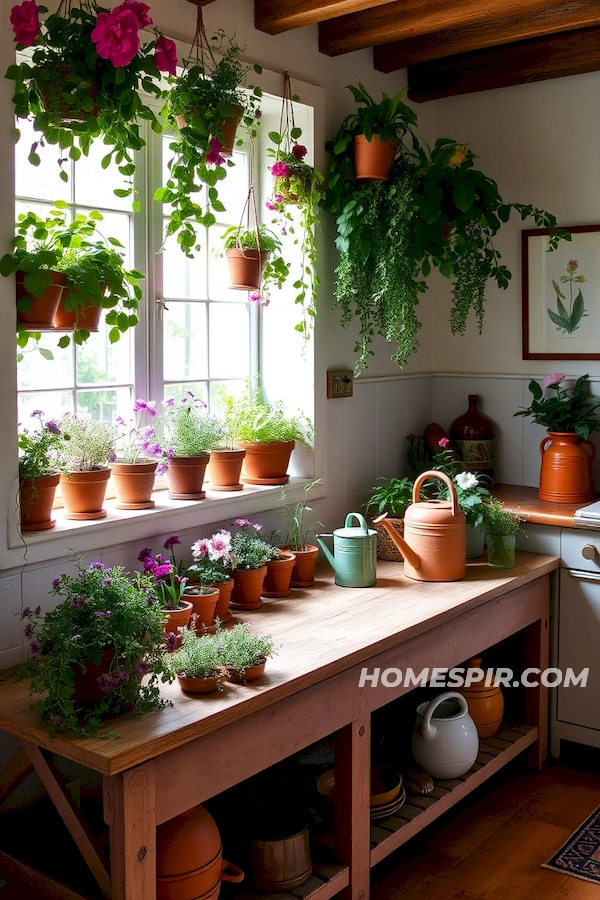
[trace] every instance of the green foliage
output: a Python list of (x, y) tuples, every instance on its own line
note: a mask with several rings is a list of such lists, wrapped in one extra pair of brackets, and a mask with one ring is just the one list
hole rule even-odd
[(236, 561), (236, 568), (241, 569), (251, 570), (261, 568), (270, 560), (279, 558), (279, 548), (268, 543), (259, 535), (263, 527), (257, 523), (252, 523), (248, 520), (238, 519), (233, 523), (238, 529), (232, 534), (231, 545), (232, 554)]
[[(286, 504), (285, 508), (286, 516), (286, 536), (283, 543), (290, 546), (293, 551), (301, 551), (307, 548), (309, 535), (318, 533), (314, 525), (324, 528), (323, 524), (317, 520), (311, 521), (314, 510), (307, 504), (308, 493), (318, 484), (320, 484), (322, 479), (317, 478), (304, 485), (303, 492), (303, 498), (295, 504)], [(280, 498), (284, 504), (287, 497), (287, 487), (282, 485)]]
[(543, 426), (550, 432), (574, 432), (585, 441), (593, 431), (600, 430), (600, 423), (596, 411), (600, 406), (600, 401), (589, 396), (588, 387), (589, 373), (578, 378), (569, 395), (568, 389), (560, 384), (566, 376), (562, 373), (554, 373), (544, 379), (544, 386), (555, 392), (555, 396), (544, 397), (542, 388), (535, 379), (530, 381), (529, 388), (533, 398), (530, 406), (513, 414), (517, 416), (531, 416), (534, 422)]
[(207, 454), (213, 449), (223, 446), (226, 436), (224, 423), (215, 416), (209, 415), (206, 411), (206, 404), (189, 391), (178, 401), (170, 397), (162, 404), (156, 425), (163, 447), (168, 447), (171, 455), (188, 457)]
[(523, 530), (521, 525), (522, 519), (518, 514), (512, 512), (505, 508), (502, 502), (496, 498), (492, 498), (485, 505), (483, 518), (486, 531), (488, 534), (501, 537), (515, 534)]
[[(69, 3), (60, 5), (58, 11), (46, 16), (33, 49), (31, 60), (9, 66), (5, 76), (15, 82), (13, 101), (17, 118), (29, 119), (41, 137), (32, 144), (28, 160), (34, 165), (40, 165), (38, 149), (48, 144), (58, 146), (61, 179), (68, 181), (65, 161), (88, 155), (93, 142), (101, 139), (107, 150), (103, 163), (106, 168), (114, 159), (120, 171), (128, 180), (128, 188), (118, 189), (120, 197), (133, 192), (133, 174), (135, 170), (135, 152), (145, 145), (140, 133), (140, 120), (148, 121), (156, 132), (161, 127), (152, 110), (142, 99), (143, 93), (161, 97), (160, 76), (154, 60), (155, 40), (142, 45), (128, 65), (116, 67), (110, 61), (99, 56), (91, 36), (99, 13), (109, 11), (92, 0), (77, 5)], [(42, 14), (48, 9), (40, 7)]]
[(413, 483), (408, 477), (400, 478), (382, 478), (377, 479), (382, 483), (375, 486), (365, 504), (366, 511), (372, 518), (385, 513), (394, 518), (403, 518), (407, 508), (412, 502)]
[[(552, 278), (552, 283), (556, 296), (557, 312), (547, 309), (548, 315), (560, 333), (572, 334), (579, 329), (582, 318), (587, 317), (582, 290), (579, 286), (574, 296), (574, 286), (587, 282), (585, 276), (576, 273), (579, 264), (577, 260), (570, 260), (567, 265), (567, 274), (559, 277), (563, 288)], [(562, 293), (568, 283), (569, 297)]]
[(230, 629), (222, 630), (217, 626), (215, 632), (215, 637), (222, 650), (223, 659), (225, 665), (243, 678), (246, 669), (259, 664), (272, 657), (276, 654), (273, 637), (269, 635), (252, 634), (248, 623), (238, 623)]
[(181, 640), (181, 646), (174, 652), (164, 654), (164, 665), (167, 671), (174, 677), (178, 674), (189, 678), (207, 678), (227, 673), (223, 659), (223, 653), (215, 635), (207, 634), (197, 636), (193, 622), (190, 627), (180, 628)]
[(248, 388), (241, 397), (222, 394), (221, 399), (224, 409), (224, 416), (230, 442), (243, 442), (266, 443), (292, 441), (303, 443), (308, 449), (312, 449), (313, 431), (312, 422), (299, 410), (294, 414), (288, 414), (282, 400), (271, 404), (265, 401), (260, 390), (256, 390), (252, 398)]
[(41, 411), (35, 410), (32, 414), (32, 418), (38, 418), (39, 426), (33, 433), (24, 428), (19, 432), (18, 442), (19, 450), (19, 479), (32, 479), (37, 477), (56, 473), (59, 469), (58, 456), (62, 440), (59, 424), (52, 420), (45, 422)]
[(256, 229), (244, 229), (238, 226), (229, 226), (221, 236), (223, 252), (234, 247), (250, 250), (262, 250), (268, 254), (268, 258), (262, 269), (261, 287), (257, 293), (252, 295), (251, 299), (260, 300), (263, 306), (269, 304), (272, 287), (281, 290), (289, 275), (289, 265), (283, 258), (281, 241), (273, 232), (264, 225), (259, 225), (258, 234)]
[(114, 427), (109, 423), (102, 421), (96, 421), (69, 414), (61, 422), (61, 439), (59, 451), (59, 467), (63, 473), (90, 471), (107, 467), (108, 462), (114, 460), (116, 437)]
[[(37, 705), (41, 717), (57, 731), (72, 730), (84, 734), (95, 733), (105, 718), (122, 713), (135, 705), (139, 712), (167, 705), (160, 697), (158, 682), (172, 680), (163, 665), (163, 613), (153, 597), (151, 579), (138, 573), (129, 576), (122, 567), (105, 568), (100, 562), (85, 568), (77, 557), (78, 574), (71, 576), (63, 575), (55, 580), (51, 593), (62, 599), (54, 609), (44, 615), (39, 606), (33, 613), (29, 608), (23, 609), (23, 618), (27, 619), (26, 636), (31, 639), (31, 660), (17, 670), (18, 678), (31, 677), (31, 693), (47, 694)], [(102, 701), (81, 706), (72, 699), (77, 666), (84, 670), (89, 664), (98, 665), (105, 651), (112, 652), (109, 671), (97, 679), (103, 693)]]
[[(262, 92), (259, 88), (244, 89), (242, 85), (250, 69), (260, 73), (261, 67), (243, 64), (238, 58), (243, 49), (220, 29), (212, 38), (208, 47), (202, 47), (200, 58), (188, 59), (182, 74), (168, 78), (169, 88), (162, 94), (166, 102), (163, 113), (175, 135), (170, 147), (174, 154), (165, 186), (157, 190), (154, 198), (172, 207), (165, 236), (176, 235), (180, 247), (187, 256), (193, 257), (193, 250), (199, 250), (197, 226), (209, 227), (216, 222), (215, 213), (223, 213), (226, 209), (218, 197), (217, 183), (226, 177), (227, 168), (235, 164), (222, 156), (224, 121), (241, 115), (242, 123), (251, 136), (255, 136), (258, 120), (255, 115)], [(203, 202), (197, 202), (192, 196), (205, 186)], [(185, 125), (178, 127), (177, 116), (184, 116)]]

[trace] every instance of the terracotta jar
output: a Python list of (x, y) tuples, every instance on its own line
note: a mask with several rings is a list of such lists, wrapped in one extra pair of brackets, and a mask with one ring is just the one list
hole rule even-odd
[(269, 255), (265, 250), (234, 248), (225, 249), (229, 276), (228, 288), (236, 290), (259, 290), (262, 282), (262, 274)]
[(237, 883), (242, 881), (245, 873), (222, 858), (222, 847), (220, 835), (216, 824), (209, 812), (202, 806), (197, 806), (171, 819), (158, 826), (156, 830), (156, 900), (217, 900), (222, 880)]
[[(65, 279), (63, 273), (52, 271), (48, 272), (52, 280), (50, 285), (45, 288), (40, 297), (31, 295), (24, 286), (25, 273), (19, 270), (16, 275), (17, 320), (19, 328), (26, 331), (49, 331), (54, 330), (54, 318), (63, 292)], [(19, 309), (20, 299), (28, 309)], [(25, 298), (31, 300), (30, 306)]]
[(60, 480), (60, 474), (38, 476), (33, 479), (20, 479), (20, 528), (22, 532), (27, 532), (47, 530), (53, 528), (56, 524), (56, 520), (52, 518), (52, 509), (56, 488)]
[[(295, 558), (295, 564), (292, 570), (291, 581), (291, 587), (312, 587), (314, 584), (314, 568), (318, 557), (319, 551), (318, 547), (313, 545), (305, 545), (302, 550), (292, 550)], [(280, 549), (287, 550), (291, 549), (288, 545), (285, 545)]]
[(464, 464), (467, 471), (477, 474), (485, 474), (493, 480), (495, 468), (495, 434), (493, 425), (491, 421), (479, 413), (477, 406), (479, 399), (478, 395), (472, 394), (468, 396), (468, 410), (452, 422), (449, 431), (449, 438), (454, 444)]
[(280, 555), (278, 559), (270, 560), (267, 564), (267, 570), (262, 591), (263, 597), (278, 598), (283, 598), (291, 595), (291, 580), (292, 574), (296, 561), (294, 554), (290, 551), (284, 550), (280, 550)]
[(261, 608), (262, 604), (261, 596), (263, 585), (267, 570), (266, 565), (256, 569), (235, 569), (233, 573), (233, 580), (234, 584), (230, 602), (230, 607), (233, 609), (246, 611)]
[(204, 454), (190, 457), (176, 456), (170, 459), (167, 474), (167, 478), (169, 486), (168, 496), (172, 499), (195, 500), (206, 498), (203, 486), (207, 466), (210, 458), (210, 454)]
[(479, 670), (481, 674), (481, 679), (472, 683), (469, 687), (464, 686), (456, 690), (467, 700), (469, 714), (475, 723), (479, 738), (490, 737), (496, 733), (501, 725), (504, 711), (504, 699), (500, 686), (495, 683), (495, 679), (491, 671), (481, 669), (481, 657), (474, 657), (466, 662), (466, 668)]
[(210, 489), (214, 491), (225, 492), (242, 490), (244, 486), (240, 479), (241, 470), (246, 451), (240, 448), (229, 450), (212, 450), (210, 456), (210, 461), (207, 472)]
[(108, 480), (110, 476), (110, 468), (95, 470), (62, 474), (60, 480), (63, 501), (65, 509), (64, 518), (72, 520), (88, 520), (106, 518), (107, 512), (103, 506)]
[(584, 503), (592, 501), (595, 496), (592, 469), (592, 463), (595, 457), (595, 448), (591, 441), (583, 441), (576, 433), (565, 433), (549, 432), (547, 437), (542, 440), (540, 445), (541, 461), (539, 499), (547, 501), (569, 503)]
[(200, 587), (191, 586), (184, 590), (184, 596), (186, 600), (192, 604), (192, 615), (196, 614), (195, 629), (197, 634), (201, 635), (207, 631), (214, 632), (214, 619), (219, 598), (219, 592), (218, 588), (206, 589), (204, 593)]
[(154, 486), (157, 463), (150, 460), (144, 460), (133, 464), (119, 463), (112, 464), (111, 468), (112, 478), (116, 494), (115, 509), (134, 510), (153, 508), (156, 504), (151, 498), (152, 491)]
[(241, 481), (250, 484), (266, 485), (287, 483), (289, 476), (287, 472), (291, 455), (295, 445), (295, 441), (286, 441), (284, 442), (258, 443), (254, 442), (237, 442), (236, 446), (243, 448), (247, 451), (242, 468)]
[(373, 135), (370, 142), (364, 135), (357, 135), (354, 139), (354, 167), (356, 180), (385, 181), (389, 176), (398, 145), (398, 140), (381, 140), (380, 135)]

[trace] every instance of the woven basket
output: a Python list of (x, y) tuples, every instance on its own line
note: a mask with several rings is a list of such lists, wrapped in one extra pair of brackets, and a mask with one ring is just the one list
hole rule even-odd
[[(403, 557), (385, 528), (381, 525), (376, 525), (377, 535), (377, 558), (390, 561), (402, 561)], [(403, 519), (388, 517), (387, 521), (392, 524), (401, 537), (404, 533), (404, 526)]]

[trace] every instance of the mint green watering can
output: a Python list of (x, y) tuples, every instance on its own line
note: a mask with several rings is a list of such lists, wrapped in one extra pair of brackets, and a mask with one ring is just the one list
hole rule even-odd
[[(323, 534), (315, 536), (318, 541), (335, 573), (335, 583), (340, 586), (355, 587), (368, 587), (376, 584), (376, 568), (377, 532), (373, 529), (369, 529), (363, 516), (358, 513), (349, 513), (345, 520), (345, 527), (337, 529), (331, 534)], [(323, 539), (333, 537), (334, 554), (332, 554)], [(351, 527), (352, 518), (357, 518), (360, 527)]]

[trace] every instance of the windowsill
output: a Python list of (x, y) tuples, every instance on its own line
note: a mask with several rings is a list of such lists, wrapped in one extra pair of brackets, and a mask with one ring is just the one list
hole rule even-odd
[[(0, 560), (0, 568), (6, 569), (54, 559), (69, 555), (72, 549), (82, 553), (151, 537), (164, 532), (182, 530), (235, 518), (245, 514), (254, 514), (280, 507), (280, 486), (260, 486), (246, 485), (243, 490), (229, 493), (206, 491), (206, 499), (198, 501), (169, 500), (166, 490), (155, 491), (152, 495), (155, 505), (151, 510), (127, 511), (114, 509), (114, 500), (106, 500), (107, 516), (103, 519), (76, 521), (64, 519), (61, 509), (52, 510), (57, 524), (52, 530), (22, 534), (17, 531)], [(286, 487), (286, 503), (295, 503), (303, 498), (303, 488), (311, 479), (292, 477)], [(321, 483), (311, 491), (311, 500), (326, 496), (325, 484)]]

